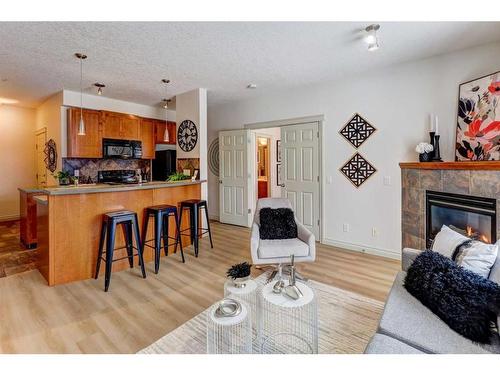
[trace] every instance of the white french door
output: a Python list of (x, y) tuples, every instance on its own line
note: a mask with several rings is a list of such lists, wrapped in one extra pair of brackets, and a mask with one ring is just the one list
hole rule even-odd
[(282, 163), (281, 167), (282, 193), (282, 197), (288, 198), (299, 221), (315, 234), (317, 240), (319, 240), (319, 224), (320, 214), (319, 197), (320, 193), (319, 170), (319, 127), (317, 122), (285, 126), (281, 127), (281, 133)]
[(219, 175), (219, 220), (223, 223), (231, 224), (249, 227), (252, 220), (249, 199), (254, 192), (253, 186), (250, 182), (253, 160), (251, 156), (253, 151), (252, 142), (249, 130), (236, 130), (232, 131), (223, 131), (219, 132), (219, 158), (220, 162)]

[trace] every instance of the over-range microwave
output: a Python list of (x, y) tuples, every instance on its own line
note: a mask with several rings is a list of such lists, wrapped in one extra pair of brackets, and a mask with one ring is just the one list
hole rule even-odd
[(142, 146), (140, 141), (121, 140), (113, 139), (103, 139), (103, 157), (106, 158), (134, 159), (138, 159), (142, 158)]

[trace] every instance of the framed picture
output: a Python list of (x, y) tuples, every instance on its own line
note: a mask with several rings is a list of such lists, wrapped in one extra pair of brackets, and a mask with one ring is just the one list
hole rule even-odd
[(277, 163), (281, 163), (282, 160), (281, 155), (281, 140), (277, 140), (276, 143), (276, 157)]
[(500, 71), (468, 82), (462, 83), (459, 87), (456, 140), (456, 161), (475, 161), (500, 160)]
[(281, 164), (276, 164), (276, 177), (277, 175), (276, 182), (277, 186), (282, 186), (281, 168)]

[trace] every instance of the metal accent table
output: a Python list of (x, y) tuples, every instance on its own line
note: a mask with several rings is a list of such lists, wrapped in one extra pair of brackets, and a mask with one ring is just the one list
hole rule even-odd
[(248, 354), (252, 353), (252, 338), (251, 313), (245, 304), (241, 304), (241, 311), (238, 315), (229, 317), (220, 317), (215, 314), (219, 306), (218, 302), (210, 308), (207, 317), (207, 354)]
[(250, 310), (251, 314), (252, 329), (253, 335), (253, 339), (255, 342), (257, 338), (258, 326), (259, 322), (258, 318), (260, 309), (259, 306), (260, 304), (258, 296), (259, 290), (259, 284), (255, 280), (251, 280), (246, 281), (244, 287), (239, 287), (231, 280), (227, 280), (224, 285), (224, 297), (233, 298), (241, 302), (247, 306)]
[[(280, 353), (295, 354), (318, 354), (318, 314), (317, 301), (314, 290), (309, 286), (302, 282), (295, 283), (304, 296), (297, 300), (292, 299), (283, 294), (279, 294), (273, 293), (273, 281), (263, 286), (259, 293), (260, 309), (260, 313), (258, 317), (260, 326), (258, 338), (259, 347), (262, 354), (276, 354)], [(285, 286), (289, 282), (285, 280)]]

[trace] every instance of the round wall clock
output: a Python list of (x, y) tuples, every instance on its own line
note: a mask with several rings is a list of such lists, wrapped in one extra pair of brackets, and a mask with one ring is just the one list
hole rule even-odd
[(184, 120), (180, 125), (178, 130), (177, 139), (179, 146), (183, 151), (188, 152), (192, 151), (195, 147), (197, 143), (198, 138), (198, 134), (196, 126), (191, 120)]

